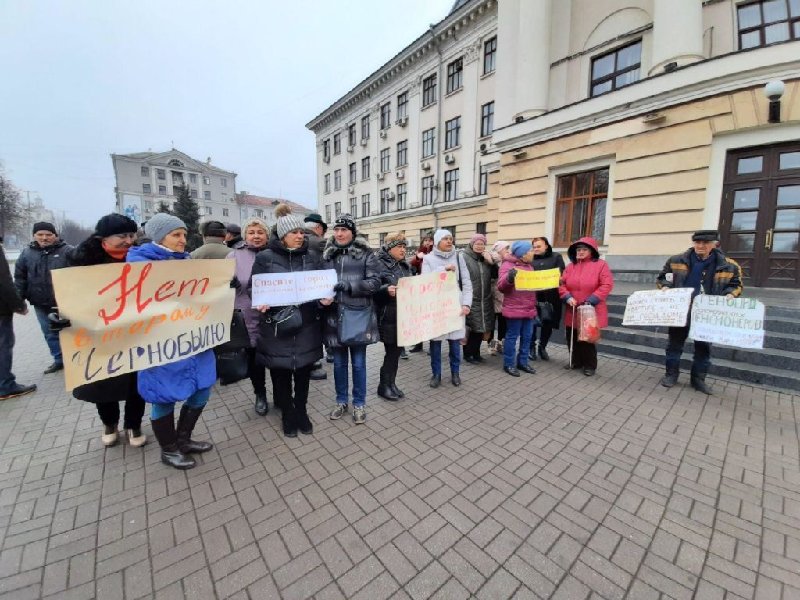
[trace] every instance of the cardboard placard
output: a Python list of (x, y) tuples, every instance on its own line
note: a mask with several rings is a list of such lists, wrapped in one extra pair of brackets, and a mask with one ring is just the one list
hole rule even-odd
[(628, 297), (622, 324), (626, 326), (658, 326), (681, 327), (686, 325), (691, 302), (693, 288), (676, 288), (672, 289), (636, 291)]
[(557, 268), (535, 271), (518, 270), (515, 279), (515, 289), (522, 291), (538, 291), (556, 288), (559, 286), (560, 270)]
[(397, 288), (397, 312), (398, 346), (409, 346), (424, 341), (436, 338), (464, 327), (464, 318), (461, 314), (460, 292), (455, 272), (436, 272), (414, 277), (404, 277), (399, 280)]
[(721, 344), (739, 348), (763, 348), (764, 340), (764, 324), (765, 308), (762, 302), (748, 298), (736, 298), (730, 299), (720, 296), (702, 294), (695, 297), (692, 307), (691, 325), (689, 335), (694, 340)]

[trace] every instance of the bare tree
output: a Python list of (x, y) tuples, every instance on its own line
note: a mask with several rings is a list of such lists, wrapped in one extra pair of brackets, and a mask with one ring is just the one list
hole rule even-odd
[(88, 238), (93, 233), (93, 229), (85, 227), (78, 223), (70, 219), (65, 219), (59, 229), (59, 237), (68, 244), (76, 245)]
[(19, 192), (10, 180), (0, 171), (0, 235), (5, 238), (11, 234), (20, 234), (25, 218)]

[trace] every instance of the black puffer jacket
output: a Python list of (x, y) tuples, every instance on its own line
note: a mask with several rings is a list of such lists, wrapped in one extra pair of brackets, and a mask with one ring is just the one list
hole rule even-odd
[[(256, 349), (259, 363), (269, 368), (296, 370), (313, 363), (322, 358), (322, 327), (321, 312), (317, 300), (299, 305), (303, 324), (298, 333), (284, 337), (276, 336), (275, 325), (268, 319), (285, 307), (271, 308), (260, 321)], [(309, 250), (307, 240), (298, 250), (289, 251), (278, 238), (272, 237), (266, 249), (258, 253), (253, 266), (252, 275), (268, 273), (287, 273), (320, 269), (320, 258), (318, 254)]]
[(25, 303), (19, 295), (12, 281), (10, 270), (2, 245), (0, 245), (0, 316), (10, 316), (24, 310), (26, 306)]
[(494, 331), (494, 323), (495, 317), (492, 282), (492, 266), (486, 263), (483, 256), (476, 253), (472, 248), (468, 247), (462, 253), (472, 283), (473, 297), (469, 315), (466, 318), (466, 326), (473, 332), (482, 333)]
[[(546, 270), (556, 268), (562, 273), (565, 271), (565, 264), (563, 258), (560, 253), (555, 253), (549, 243), (544, 254), (537, 256), (535, 254), (532, 264), (535, 271)], [(558, 288), (554, 288), (549, 290), (537, 291), (537, 302), (550, 302), (553, 308), (553, 318), (550, 323), (554, 329), (559, 329), (562, 315), (562, 308), (563, 304), (559, 296)]]
[(400, 278), (412, 276), (411, 266), (404, 260), (396, 261), (384, 248), (377, 251), (376, 256), (383, 268), (381, 272), (381, 286), (375, 298), (378, 314), (378, 323), (381, 342), (392, 344), (397, 344), (397, 302), (396, 297), (391, 297), (388, 293), (388, 287), (397, 285)]
[(15, 285), (20, 296), (35, 306), (50, 308), (56, 305), (51, 275), (49, 271), (68, 266), (68, 253), (73, 248), (60, 240), (54, 244), (43, 248), (37, 243), (33, 242), (22, 252), (15, 265)]
[[(327, 243), (323, 255), (323, 269), (336, 269), (338, 281), (350, 283), (350, 292), (337, 292), (333, 303), (326, 311), (326, 319), (324, 333), (325, 345), (331, 348), (340, 346), (338, 339), (338, 306), (361, 307), (373, 305), (373, 297), (381, 285), (380, 275), (382, 266), (364, 238), (356, 237), (348, 247), (338, 247), (331, 236)], [(371, 344), (378, 341), (377, 319), (374, 326), (367, 333)]]

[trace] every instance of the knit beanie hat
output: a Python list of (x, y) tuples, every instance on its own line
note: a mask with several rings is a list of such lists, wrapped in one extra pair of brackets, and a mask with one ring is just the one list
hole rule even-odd
[(527, 253), (531, 250), (532, 246), (531, 242), (527, 241), (516, 241), (512, 243), (511, 248), (512, 253), (516, 258), (521, 258)]
[(351, 215), (345, 213), (336, 218), (334, 225), (334, 228), (339, 227), (344, 227), (350, 230), (353, 234), (354, 237), (357, 233), (355, 221)]
[(277, 219), (276, 227), (278, 239), (283, 239), (288, 233), (297, 229), (305, 231), (305, 226), (302, 220), (295, 215), (290, 213)]
[(33, 229), (32, 233), (35, 234), (39, 231), (48, 231), (54, 234), (57, 234), (56, 230), (53, 224), (48, 222), (37, 222), (33, 224)]
[(116, 234), (131, 233), (137, 233), (138, 227), (135, 221), (124, 215), (113, 213), (104, 216), (99, 219), (95, 227), (95, 235), (105, 238)]
[(469, 244), (471, 246), (473, 246), (476, 242), (481, 241), (485, 244), (487, 243), (487, 240), (485, 235), (479, 233), (475, 233), (472, 237)]
[(157, 213), (144, 225), (145, 235), (155, 243), (160, 244), (171, 231), (181, 228), (188, 229), (185, 223), (179, 217), (166, 213)]
[(443, 229), (438, 229), (434, 234), (433, 238), (434, 242), (434, 246), (437, 247), (443, 238), (448, 236), (452, 238), (452, 234), (449, 230)]

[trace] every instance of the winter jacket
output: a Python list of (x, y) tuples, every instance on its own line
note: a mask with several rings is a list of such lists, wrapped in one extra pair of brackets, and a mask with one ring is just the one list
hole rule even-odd
[[(356, 237), (348, 247), (337, 247), (332, 236), (326, 244), (323, 256), (323, 269), (335, 269), (339, 282), (346, 282), (350, 284), (350, 292), (336, 292), (333, 304), (328, 307), (325, 312), (324, 340), (326, 346), (330, 348), (339, 347), (338, 332), (339, 306), (356, 307), (373, 306), (373, 297), (380, 287), (381, 281), (381, 265), (364, 238)], [(376, 318), (375, 325), (366, 332), (371, 340), (378, 341), (379, 335)]]
[(414, 254), (410, 262), (410, 266), (414, 275), (418, 275), (422, 273), (422, 265), (424, 258), (422, 259), (418, 258), (417, 255), (419, 253), (426, 255), (430, 253), (433, 248), (432, 246), (428, 247), (424, 247), (420, 246)]
[[(737, 298), (743, 293), (742, 278), (742, 271), (740, 265), (717, 249), (713, 249), (711, 255), (713, 260), (710, 271), (714, 275), (710, 277), (705, 272), (702, 281), (703, 293), (723, 296), (730, 294)], [(690, 271), (690, 256), (695, 251), (691, 248), (682, 254), (673, 256), (668, 259), (657, 279), (657, 288), (676, 288), (685, 287), (684, 282)], [(672, 274), (671, 281), (668, 280), (667, 274)]]
[(326, 246), (327, 240), (323, 237), (316, 235), (316, 233), (310, 232), (306, 229), (306, 237), (308, 241), (309, 248), (312, 252), (316, 252), (321, 256)]
[[(271, 307), (259, 321), (258, 334), (256, 345), (259, 363), (269, 368), (296, 370), (318, 361), (322, 356), (322, 328), (321, 309), (318, 301), (314, 300), (298, 306), (302, 319), (302, 328), (290, 336), (281, 337), (276, 335), (275, 325), (270, 318), (286, 307)], [(303, 246), (290, 252), (278, 239), (272, 238), (266, 249), (256, 255), (252, 271), (253, 275), (267, 273), (287, 273), (320, 269), (320, 258), (318, 254), (309, 250), (308, 241), (304, 239)]]
[[(553, 318), (550, 322), (553, 329), (559, 329), (562, 315), (562, 302), (559, 296), (558, 288), (554, 288), (547, 290), (542, 290), (537, 292), (537, 303), (550, 302), (553, 308)], [(542, 256), (534, 256), (532, 264), (535, 271), (548, 270), (557, 267), (562, 275), (565, 269), (565, 264), (560, 253), (554, 253), (550, 245)]]
[[(200, 353), (178, 361), (142, 370), (138, 374), (138, 391), (147, 403), (168, 404), (186, 400), (197, 391), (212, 387), (217, 378), (215, 356), (211, 348)], [(167, 260), (184, 260), (192, 258), (185, 252), (172, 252), (165, 248), (151, 242), (130, 248), (126, 258), (126, 262), (137, 262)]]
[(389, 344), (397, 344), (397, 299), (389, 295), (388, 286), (396, 286), (400, 278), (412, 276), (411, 269), (408, 263), (404, 259), (397, 261), (382, 247), (376, 254), (377, 258), (382, 266), (381, 277), (381, 286), (375, 297), (376, 306), (378, 311), (378, 319), (380, 338), (382, 342)]
[[(436, 248), (426, 255), (422, 264), (422, 274), (434, 272), (444, 272), (447, 265), (456, 265), (456, 273), (461, 291), (460, 296), (460, 305), (470, 307), (472, 303), (473, 293), (470, 275), (461, 252), (454, 249), (446, 253)], [(434, 341), (453, 340), (461, 340), (466, 336), (465, 321), (461, 328), (437, 338)]]
[(19, 295), (33, 305), (49, 309), (56, 306), (54, 291), (50, 271), (56, 269), (66, 267), (68, 263), (67, 253), (73, 248), (60, 240), (51, 246), (41, 247), (37, 242), (33, 242), (23, 250), (15, 264), (15, 284)]
[(537, 295), (535, 291), (517, 290), (515, 283), (508, 282), (508, 273), (512, 269), (519, 271), (533, 271), (531, 264), (526, 263), (509, 253), (503, 260), (499, 270), (497, 287), (499, 291), (503, 293), (502, 315), (507, 318), (516, 319), (534, 319), (537, 315), (536, 305)]
[(492, 279), (492, 265), (486, 263), (483, 256), (478, 254), (471, 248), (466, 248), (463, 252), (464, 262), (469, 273), (473, 289), (473, 295), (470, 313), (466, 318), (466, 326), (473, 332), (486, 333), (494, 330), (495, 313), (494, 309)]
[(250, 281), (253, 267), (257, 254), (265, 248), (253, 248), (246, 245), (242, 245), (231, 252), (226, 246), (229, 253), (227, 258), (233, 258), (235, 262), (234, 275), (240, 284), (236, 291), (234, 303), (234, 308), (241, 310), (252, 346), (255, 347), (259, 329), (259, 322), (262, 314), (257, 310), (252, 308), (252, 301), (250, 291)]
[(0, 245), (0, 316), (4, 317), (9, 316), (22, 311), (26, 308), (26, 304), (18, 293), (11, 276), (9, 265), (4, 252), (2, 245)]
[(231, 250), (221, 239), (219, 241), (215, 240), (210, 240), (204, 241), (203, 245), (191, 252), (191, 257), (194, 259), (227, 259)]
[[(570, 298), (574, 298), (579, 305), (587, 302), (595, 306), (599, 328), (608, 327), (608, 314), (606, 299), (612, 290), (614, 285), (613, 276), (607, 263), (599, 257), (596, 241), (590, 237), (583, 237), (568, 248), (568, 256), (571, 262), (566, 268), (561, 277), (559, 289), (559, 296), (565, 302)], [(591, 247), (591, 256), (581, 262), (577, 262), (576, 247), (579, 243)], [(573, 307), (566, 306), (565, 327), (573, 328)]]

